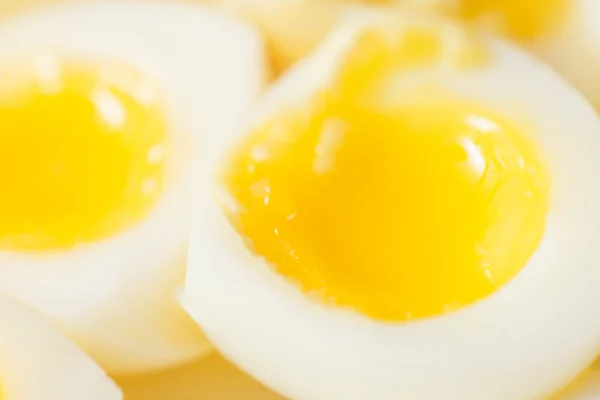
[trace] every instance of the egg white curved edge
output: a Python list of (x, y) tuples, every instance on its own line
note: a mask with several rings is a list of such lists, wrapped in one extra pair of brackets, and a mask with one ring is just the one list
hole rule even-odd
[(168, 366), (200, 355), (210, 348), (198, 328), (178, 304), (176, 294), (184, 279), (186, 250), (190, 224), (190, 210), (193, 189), (189, 182), (207, 171), (202, 167), (213, 153), (213, 142), (229, 132), (231, 125), (244, 111), (262, 88), (267, 75), (261, 38), (250, 28), (210, 8), (172, 3), (146, 3), (123, 1), (82, 2), (51, 6), (7, 20), (0, 28), (0, 65), (17, 55), (40, 51), (92, 59), (124, 61), (157, 79), (164, 89), (168, 106), (174, 157), (168, 160), (167, 184), (156, 206), (144, 220), (132, 228), (105, 240), (68, 251), (49, 254), (24, 254), (0, 252), (0, 290), (51, 316), (61, 328), (110, 373), (126, 373)]
[[(298, 400), (375, 398), (380, 399), (416, 398), (421, 399), (528, 399), (545, 397), (565, 385), (593, 360), (600, 349), (600, 320), (597, 316), (600, 251), (595, 241), (600, 227), (600, 183), (596, 176), (600, 146), (600, 121), (588, 103), (556, 74), (527, 55), (502, 41), (490, 41), (493, 65), (464, 73), (421, 72), (412, 79), (438, 83), (520, 122), (531, 122), (536, 128), (532, 134), (546, 160), (552, 177), (551, 209), (545, 234), (534, 256), (518, 276), (493, 295), (473, 305), (443, 316), (400, 324), (377, 322), (349, 310), (324, 306), (313, 301), (259, 259), (250, 255), (215, 201), (212, 179), (198, 180), (203, 196), (198, 199), (194, 229), (190, 244), (184, 306), (200, 324), (213, 343), (231, 360), (266, 384), (285, 395)], [(333, 74), (340, 56), (359, 33), (362, 24), (350, 23), (338, 29), (313, 55), (284, 77), (259, 103), (248, 124), (240, 128), (240, 136), (282, 108), (301, 103)]]
[(553, 67), (564, 76), (575, 86), (584, 93), (596, 108), (600, 110), (600, 78), (598, 72), (600, 68), (600, 26), (597, 21), (600, 14), (600, 3), (595, 0), (571, 0), (567, 2), (572, 9), (563, 27), (556, 32), (539, 38), (526, 46), (528, 50), (536, 54), (544, 61)]
[(3, 400), (37, 400), (41, 399), (52, 400), (117, 400), (122, 399), (121, 391), (91, 359), (58, 331), (39, 313), (1, 295), (0, 303), (0, 391)]

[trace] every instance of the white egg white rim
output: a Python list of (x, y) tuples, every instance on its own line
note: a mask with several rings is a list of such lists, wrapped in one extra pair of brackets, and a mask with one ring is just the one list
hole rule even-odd
[[(565, 385), (593, 360), (600, 349), (600, 321), (594, 306), (599, 303), (600, 251), (593, 238), (600, 226), (600, 184), (595, 177), (600, 140), (600, 121), (587, 102), (552, 71), (519, 50), (499, 40), (489, 40), (494, 66), (441, 79), (448, 88), (518, 120), (525, 118), (535, 124), (535, 140), (547, 160), (552, 179), (552, 203), (545, 236), (533, 257), (519, 275), (495, 294), (471, 306), (443, 316), (397, 324), (378, 322), (348, 310), (327, 307), (313, 301), (257, 258), (250, 256), (211, 195), (198, 199), (195, 226), (190, 244), (184, 307), (199, 322), (213, 343), (238, 365), (274, 389), (294, 399), (395, 399), (400, 398), (527, 399), (545, 396)], [(363, 27), (376, 22), (376, 18), (342, 26), (311, 56), (276, 84), (257, 106), (253, 118), (239, 131), (241, 135), (288, 105), (300, 104), (334, 73), (337, 61)], [(214, 183), (208, 180), (200, 182), (202, 194), (212, 193)]]
[(113, 400), (122, 399), (122, 392), (89, 357), (61, 334), (40, 314), (8, 298), (0, 297), (0, 371), (0, 392), (5, 400), (33, 400), (38, 399), (61, 400), (79, 400), (83, 398), (91, 400)]
[[(98, 336), (90, 339), (110, 348), (125, 349), (133, 344), (122, 336), (128, 334), (113, 328), (99, 333), (92, 332), (98, 327), (86, 319), (95, 313), (101, 313), (107, 302), (125, 311), (132, 300), (130, 294), (147, 292), (168, 274), (182, 274), (183, 262), (190, 226), (191, 205), (194, 194), (192, 178), (202, 171), (203, 160), (198, 157), (198, 149), (204, 147), (208, 155), (212, 154), (210, 137), (226, 133), (235, 117), (244, 110), (263, 85), (262, 46), (262, 41), (253, 29), (211, 8), (174, 3), (144, 3), (132, 1), (105, 1), (69, 3), (50, 6), (12, 18), (0, 26), (0, 64), (15, 57), (37, 53), (72, 57), (76, 59), (124, 62), (137, 68), (160, 84), (164, 92), (169, 128), (171, 158), (167, 159), (166, 184), (156, 205), (146, 218), (131, 228), (106, 239), (63, 252), (32, 254), (0, 252), (0, 291), (5, 292), (55, 318), (60, 326), (77, 337), (80, 328), (72, 325), (77, 320), (93, 325), (86, 334)], [(154, 343), (150, 349), (142, 340), (135, 356), (158, 365), (196, 356), (207, 349), (205, 341), (177, 346), (152, 339)], [(189, 57), (195, 45), (211, 36), (241, 44), (241, 49), (213, 46), (202, 63), (211, 76), (203, 76), (199, 70), (194, 81), (188, 82), (184, 79), (198, 63), (197, 58)], [(225, 85), (238, 89), (228, 98), (209, 101), (197, 94), (209, 84), (212, 90)], [(165, 359), (161, 352), (163, 348), (171, 354)], [(105, 367), (111, 368), (110, 360), (102, 360)], [(128, 315), (119, 316), (122, 323), (128, 321)], [(249, 61), (246, 69), (239, 67)], [(221, 110), (227, 110), (226, 119)]]
[(597, 77), (597, 71), (600, 65), (600, 28), (597, 23), (596, 17), (600, 11), (599, 3), (594, 0), (576, 0), (570, 2), (568, 16), (561, 29), (548, 35), (543, 36), (530, 43), (526, 43), (526, 48), (558, 71), (576, 87), (584, 93), (589, 100), (597, 109), (600, 105), (600, 81)]

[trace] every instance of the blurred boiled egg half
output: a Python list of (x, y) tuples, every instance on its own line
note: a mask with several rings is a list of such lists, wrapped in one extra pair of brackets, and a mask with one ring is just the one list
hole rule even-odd
[(123, 396), (118, 388), (93, 361), (71, 342), (63, 336), (47, 321), (38, 313), (4, 297), (0, 297), (0, 370), (0, 400), (36, 400), (40, 399), (55, 400), (120, 400)]
[(362, 13), (348, 16), (313, 54), (286, 73), (258, 102), (211, 179), (206, 174), (196, 180), (202, 194), (197, 201), (196, 223), (191, 240), (183, 304), (225, 356), (267, 385), (292, 399), (540, 399), (558, 392), (591, 363), (600, 351), (600, 321), (597, 317), (600, 251), (596, 243), (600, 224), (600, 183), (595, 175), (600, 165), (600, 122), (592, 107), (554, 72), (504, 40), (482, 37), (454, 23), (417, 14)]
[(500, 33), (512, 39), (553, 67), (587, 96), (596, 109), (600, 109), (600, 79), (597, 72), (600, 68), (600, 29), (598, 23), (600, 12), (600, 2), (593, 0), (530, 0), (526, 1), (514, 0), (400, 0), (400, 3), (417, 5), (424, 8), (449, 14), (474, 24), (484, 29)]
[(166, 367), (203, 354), (210, 348), (201, 332), (176, 301), (184, 275), (193, 181), (208, 170), (201, 165), (213, 155), (213, 146), (227, 135), (231, 126), (260, 91), (267, 75), (261, 37), (250, 27), (208, 7), (159, 2), (108, 1), (64, 3), (10, 18), (0, 25), (0, 186), (0, 290), (49, 316), (72, 339), (110, 373), (121, 374)]
[(268, 0), (206, 0), (220, 5), (243, 16), (257, 25), (268, 39), (275, 68), (281, 72), (312, 51), (344, 14), (357, 6), (379, 7), (388, 12), (405, 9), (419, 9), (426, 12), (444, 14), (470, 23), (484, 30), (502, 34), (521, 45), (558, 71), (587, 96), (596, 108), (600, 108), (600, 80), (597, 73), (600, 67), (600, 31), (597, 21), (600, 10), (600, 2), (593, 0), (380, 0), (300, 0), (290, 1)]

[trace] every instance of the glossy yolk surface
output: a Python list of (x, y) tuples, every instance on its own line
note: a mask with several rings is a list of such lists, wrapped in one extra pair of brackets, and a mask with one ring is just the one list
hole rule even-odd
[(508, 32), (511, 36), (522, 39), (531, 39), (559, 28), (561, 23), (566, 19), (569, 9), (569, 0), (460, 0), (457, 5), (460, 9), (460, 15), (469, 20), (480, 20), (484, 23), (494, 25)]
[(134, 223), (147, 214), (159, 195), (163, 177), (163, 156), (166, 149), (166, 128), (162, 104), (155, 84), (128, 67), (108, 63), (89, 65), (48, 56), (16, 63), (1, 71), (0, 98), (0, 209), (0, 248), (7, 250), (47, 250), (68, 248), (82, 242), (94, 241), (118, 232)]
[[(367, 33), (361, 37), (334, 85), (313, 98), (304, 108), (291, 109), (259, 127), (236, 148), (222, 172), (223, 185), (234, 202), (225, 211), (249, 248), (310, 294), (325, 302), (354, 309), (374, 318), (397, 321), (439, 314), (471, 303), (493, 292), (516, 275), (534, 252), (543, 233), (548, 204), (548, 185), (546, 173), (532, 145), (526, 140), (519, 127), (479, 106), (449, 96), (417, 100), (384, 109), (375, 109), (363, 101), (368, 91), (365, 86), (389, 67), (434, 62), (444, 46), (419, 30), (405, 33), (401, 47), (386, 46), (382, 35)], [(430, 46), (413, 46), (429, 42)]]

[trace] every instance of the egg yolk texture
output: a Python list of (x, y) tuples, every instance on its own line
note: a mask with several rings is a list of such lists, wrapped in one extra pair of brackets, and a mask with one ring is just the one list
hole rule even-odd
[(366, 32), (348, 54), (335, 82), (312, 98), (304, 107), (290, 108), (260, 126), (238, 145), (223, 167), (221, 179), (229, 201), (224, 206), (226, 214), (249, 248), (319, 301), (356, 310), (376, 319), (398, 321), (437, 315), (463, 306), (489, 295), (516, 275), (534, 252), (544, 231), (549, 189), (548, 177), (535, 149), (518, 126), (484, 108), (451, 95), (430, 96), (377, 108), (371, 99), (383, 73), (432, 64), (449, 57), (462, 69), (481, 61), (472, 45), (452, 46), (456, 54), (449, 54), (440, 35), (416, 29), (402, 34), (403, 40), (395, 40), (378, 33)]
[(167, 130), (161, 97), (155, 84), (127, 66), (110, 63), (90, 63), (45, 56), (34, 60), (16, 62), (0, 70), (0, 189), (0, 248), (4, 250), (49, 250), (69, 248), (79, 243), (97, 240), (121, 231), (146, 215), (156, 201), (163, 183), (163, 169)]
[(459, 9), (459, 15), (468, 20), (478, 20), (484, 23), (494, 25), (516, 38), (525, 39), (532, 39), (543, 34), (547, 34), (559, 28), (566, 18), (570, 9), (568, 0), (461, 0), (452, 4)]

